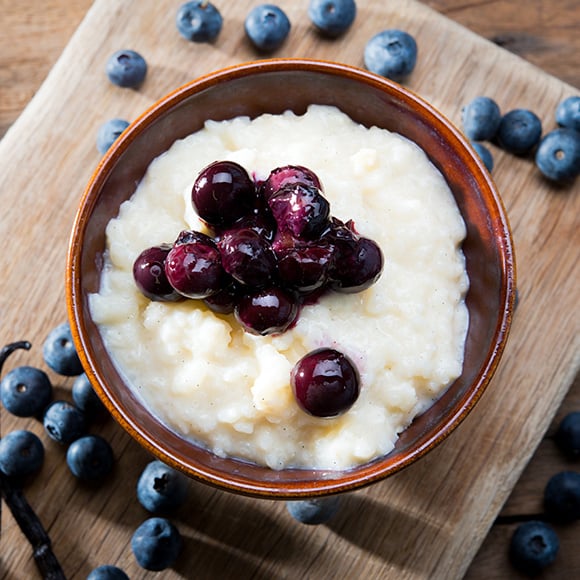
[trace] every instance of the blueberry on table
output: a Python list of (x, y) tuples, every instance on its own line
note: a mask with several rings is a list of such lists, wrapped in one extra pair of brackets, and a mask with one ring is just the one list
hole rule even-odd
[(491, 98), (484, 96), (478, 96), (462, 108), (462, 119), (463, 131), (468, 138), (474, 141), (478, 141), (493, 140), (501, 121), (501, 113), (498, 104)]
[(182, 548), (183, 541), (179, 531), (167, 518), (154, 517), (146, 520), (137, 528), (132, 537), (131, 542), (132, 551), (139, 565), (143, 568), (152, 571), (161, 571), (173, 566)]
[(66, 376), (76, 376), (84, 371), (74, 344), (69, 323), (65, 322), (52, 330), (47, 337), (43, 345), (43, 356), (46, 363), (51, 369), (60, 374)]
[(530, 575), (536, 575), (540, 573), (548, 566), (554, 562), (560, 547), (559, 539), (555, 531), (549, 524), (539, 521), (529, 521), (518, 526), (512, 536), (509, 551), (510, 559), (513, 565), (518, 571)]
[(92, 570), (87, 577), (87, 580), (129, 580), (129, 576), (121, 569), (115, 566), (111, 565), (102, 565)]
[(157, 246), (153, 246), (142, 251), (140, 255), (136, 258), (133, 267), (133, 277), (138, 288), (142, 294), (151, 300), (157, 301), (172, 302), (183, 298), (173, 287), (167, 278), (165, 271), (165, 263), (167, 256), (172, 248), (172, 244), (162, 244)]
[(539, 143), (542, 132), (542, 126), (541, 121), (535, 113), (527, 109), (516, 109), (507, 113), (503, 116), (497, 129), (496, 138), (499, 144), (505, 151), (518, 155), (527, 155)]
[(494, 163), (492, 154), (490, 150), (486, 146), (479, 142), (471, 142), (472, 146), (480, 158), (483, 162), (489, 172), (493, 171)]
[(223, 19), (218, 9), (211, 3), (207, 0), (197, 0), (183, 3), (178, 10), (176, 17), (176, 26), (179, 33), (187, 40), (200, 43), (211, 42), (216, 39), (222, 29)]
[(189, 487), (189, 483), (187, 477), (159, 460), (154, 460), (145, 467), (140, 476), (137, 485), (137, 498), (141, 505), (147, 510), (152, 513), (159, 513), (174, 510), (183, 504), (186, 500)]
[(354, 22), (356, 15), (356, 4), (354, 0), (310, 0), (308, 10), (308, 16), (318, 31), (324, 35), (332, 38), (336, 38), (346, 32)]
[(0, 383), (0, 399), (5, 409), (14, 415), (21, 417), (32, 417), (41, 415), (52, 399), (53, 388), (48, 375), (43, 371), (37, 368), (28, 366), (21, 366), (12, 370), (4, 376)]
[(84, 373), (75, 378), (72, 388), (72, 397), (75, 404), (88, 418), (92, 418), (104, 413), (106, 409), (102, 402), (95, 391), (86, 374)]
[(556, 121), (560, 126), (580, 131), (580, 96), (572, 96), (563, 100), (557, 107), (555, 115)]
[(107, 121), (100, 126), (97, 133), (96, 145), (98, 150), (101, 154), (105, 154), (112, 145), (129, 125), (129, 122), (123, 119), (118, 118), (114, 118)]
[(574, 179), (580, 172), (580, 132), (571, 129), (563, 128), (558, 128), (547, 133), (541, 140), (535, 155), (535, 163), (538, 168), (545, 177), (553, 181), (561, 182)]
[(75, 477), (87, 481), (97, 481), (102, 479), (108, 475), (112, 470), (114, 465), (114, 457), (112, 449), (109, 443), (102, 437), (98, 435), (85, 435), (73, 441), (67, 449), (66, 460), (68, 467)]
[(117, 86), (125, 88), (136, 88), (141, 85), (145, 78), (147, 73), (147, 64), (143, 56), (133, 50), (118, 50), (109, 57), (106, 64), (106, 73), (111, 83)]
[(75, 406), (65, 401), (59, 400), (53, 402), (45, 411), (43, 419), (44, 428), (50, 438), (60, 443), (67, 445), (84, 435), (86, 431), (86, 419), (84, 414)]
[(544, 492), (544, 507), (549, 517), (555, 521), (563, 523), (569, 523), (574, 521), (580, 519), (580, 472), (568, 471), (562, 471), (551, 477), (546, 486)]
[(259, 50), (265, 52), (272, 52), (279, 48), (284, 42), (288, 36), (291, 28), (291, 24), (285, 12), (275, 5), (271, 4), (262, 4), (252, 9), (248, 14), (245, 20), (245, 31), (247, 36), (255, 47)]
[(339, 496), (331, 496), (327, 497), (317, 498), (303, 500), (286, 501), (286, 506), (287, 510), (291, 516), (299, 522), (310, 525), (319, 525), (327, 522), (339, 511), (340, 500)]
[(417, 59), (417, 44), (414, 38), (407, 32), (396, 29), (389, 29), (378, 33), (367, 42), (364, 51), (364, 62), (367, 69), (372, 72), (398, 82), (403, 81), (414, 70)]
[(26, 430), (16, 430), (8, 433), (0, 439), (0, 470), (7, 476), (16, 478), (23, 477), (33, 474), (39, 471), (44, 461), (44, 448), (42, 443), (38, 436), (31, 432)]
[(558, 447), (565, 453), (572, 457), (580, 458), (580, 411), (569, 413), (562, 419), (557, 428), (555, 435), (555, 441)]

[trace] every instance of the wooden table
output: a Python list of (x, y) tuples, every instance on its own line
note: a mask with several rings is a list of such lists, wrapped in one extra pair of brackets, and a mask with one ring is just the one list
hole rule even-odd
[[(476, 3), (467, 3), (456, 0), (426, 0), (428, 5), (485, 37), (530, 61), (549, 73), (576, 87), (580, 87), (580, 9), (579, 0), (486, 0)], [(44, 2), (0, 0), (2, 31), (0, 38), (0, 138), (8, 130), (37, 90), (91, 4), (91, 0), (48, 0)], [(580, 409), (580, 383), (577, 378), (545, 437), (525, 470), (467, 573), (466, 577), (473, 580), (514, 577), (505, 555), (510, 536), (518, 522), (540, 512), (543, 487), (552, 474), (565, 469), (579, 469), (578, 464), (566, 461), (556, 449), (551, 437), (558, 422), (567, 412)], [(580, 522), (558, 530), (562, 541), (562, 555), (557, 566), (546, 578), (580, 578), (580, 552), (577, 548), (580, 531)], [(3, 547), (0, 552), (14, 554), (15, 546)], [(23, 542), (19, 549), (27, 550)], [(9, 518), (4, 511), (2, 519)], [(0, 577), (3, 573), (0, 559)]]

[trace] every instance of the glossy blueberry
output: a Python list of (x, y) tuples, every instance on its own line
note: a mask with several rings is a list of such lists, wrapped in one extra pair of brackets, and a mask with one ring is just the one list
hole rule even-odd
[(488, 147), (479, 142), (471, 142), (471, 144), (478, 155), (485, 165), (489, 172), (492, 172), (494, 166), (494, 162), (492, 154)]
[(261, 191), (266, 203), (270, 198), (275, 193), (283, 187), (288, 185), (301, 184), (314, 187), (322, 191), (322, 185), (317, 175), (312, 171), (305, 167), (297, 165), (288, 165), (278, 167), (272, 170), (261, 186)]
[(52, 330), (47, 337), (43, 345), (43, 357), (45, 362), (51, 369), (60, 374), (66, 376), (75, 376), (83, 373), (83, 368), (76, 350), (73, 340), (69, 323), (65, 322)]
[(133, 267), (133, 276), (136, 284), (143, 295), (152, 300), (157, 301), (176, 301), (182, 297), (171, 285), (165, 273), (165, 263), (167, 256), (172, 248), (172, 244), (161, 244), (143, 250), (135, 260)]
[(204, 303), (214, 312), (222, 314), (230, 314), (234, 312), (235, 306), (243, 293), (243, 291), (240, 285), (234, 281), (233, 281), (221, 290), (204, 299)]
[(187, 40), (194, 42), (211, 42), (216, 39), (222, 29), (223, 19), (218, 9), (211, 3), (207, 0), (195, 0), (184, 3), (178, 10), (176, 18), (176, 26), (179, 33)]
[(73, 441), (67, 449), (66, 460), (68, 467), (75, 477), (87, 481), (92, 481), (101, 480), (112, 471), (114, 464), (114, 457), (112, 449), (109, 443), (105, 439), (98, 435), (91, 434), (83, 436)]
[(580, 472), (568, 471), (562, 471), (551, 477), (544, 490), (544, 507), (549, 517), (555, 521), (563, 523), (568, 523), (580, 519)]
[(14, 369), (5, 375), (0, 384), (0, 396), (2, 404), (7, 411), (19, 417), (27, 417), (40, 416), (52, 399), (53, 389), (49, 378), (45, 372), (37, 368), (26, 366), (22, 366)]
[(276, 252), (278, 259), (278, 275), (283, 285), (301, 293), (309, 293), (322, 287), (326, 284), (334, 257), (334, 247), (324, 241), (316, 243), (304, 243), (296, 242), (288, 247), (282, 247)]
[(291, 24), (285, 12), (275, 5), (271, 4), (263, 4), (257, 6), (250, 11), (245, 20), (245, 31), (247, 36), (255, 47), (259, 50), (265, 52), (273, 52), (281, 46), (289, 35)]
[(367, 69), (372, 72), (398, 82), (403, 81), (414, 70), (417, 59), (417, 45), (415, 39), (407, 32), (396, 29), (389, 29), (378, 33), (367, 42), (364, 52), (364, 62)]
[(558, 106), (555, 113), (556, 121), (560, 126), (580, 131), (580, 96), (572, 96), (563, 100)]
[(102, 565), (92, 570), (87, 577), (87, 580), (129, 580), (129, 576), (121, 569), (115, 566), (111, 565)]
[(462, 117), (463, 131), (468, 138), (475, 141), (493, 140), (501, 121), (501, 113), (498, 104), (491, 98), (484, 96), (478, 96), (468, 103), (462, 110)]
[(340, 500), (339, 496), (330, 496), (327, 497), (304, 500), (286, 501), (286, 506), (287, 510), (293, 518), (302, 523), (310, 525), (317, 525), (325, 523), (335, 516), (339, 509), (340, 504)]
[(541, 121), (535, 113), (527, 109), (515, 109), (505, 114), (500, 121), (496, 135), (497, 142), (505, 151), (518, 155), (526, 155), (539, 143), (542, 132), (542, 128)]
[(509, 550), (510, 559), (514, 567), (519, 571), (529, 575), (537, 575), (548, 566), (554, 562), (560, 547), (559, 539), (555, 531), (549, 524), (539, 521), (529, 521), (518, 526), (511, 538)]
[(248, 332), (263, 335), (282, 333), (294, 323), (298, 315), (298, 304), (294, 296), (278, 288), (272, 287), (245, 294), (241, 297), (235, 308), (235, 316)]
[(44, 448), (42, 443), (38, 436), (31, 432), (26, 430), (16, 430), (8, 433), (0, 439), (0, 469), (5, 475), (16, 478), (25, 477), (39, 471), (44, 461)]
[(132, 537), (131, 542), (132, 551), (139, 565), (145, 569), (152, 571), (160, 571), (171, 567), (177, 559), (182, 548), (183, 541), (179, 530), (167, 519), (159, 517), (153, 517), (146, 520), (137, 528)]
[(185, 502), (189, 488), (188, 479), (184, 475), (158, 460), (154, 460), (147, 465), (142, 472), (137, 484), (137, 498), (141, 505), (147, 510), (152, 513), (160, 513), (174, 510), (180, 506)]
[(563, 452), (571, 457), (580, 457), (580, 411), (569, 413), (562, 419), (557, 428), (555, 435), (555, 441), (557, 445)]
[(106, 68), (106, 73), (110, 81), (115, 85), (126, 88), (136, 88), (142, 84), (147, 74), (147, 64), (144, 58), (138, 52), (131, 50), (119, 50), (112, 54), (107, 61)]
[(96, 393), (86, 374), (84, 373), (75, 378), (72, 388), (72, 397), (75, 404), (89, 419), (105, 413), (106, 408)]
[(558, 128), (547, 133), (541, 140), (535, 155), (535, 161), (536, 165), (543, 175), (549, 179), (555, 181), (564, 181), (574, 179), (580, 172), (580, 132), (571, 129), (563, 128)]
[(51, 439), (63, 444), (68, 445), (86, 433), (86, 419), (84, 414), (77, 407), (66, 401), (59, 400), (51, 403), (44, 413), (43, 422), (45, 430)]
[(335, 38), (346, 32), (350, 27), (354, 21), (356, 16), (356, 4), (354, 0), (310, 0), (308, 10), (308, 14), (310, 19), (319, 32), (328, 37)]
[(114, 118), (107, 121), (100, 126), (97, 133), (96, 145), (98, 150), (101, 154), (105, 154), (122, 133), (129, 125), (129, 122), (123, 119), (118, 118)]

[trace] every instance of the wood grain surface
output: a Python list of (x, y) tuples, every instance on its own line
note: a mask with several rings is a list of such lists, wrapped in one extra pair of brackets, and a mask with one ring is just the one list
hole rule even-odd
[[(567, 411), (580, 408), (578, 372), (578, 185), (560, 190), (541, 180), (529, 160), (517, 159), (492, 148), (497, 161), (494, 175), (510, 216), (516, 244), (521, 302), (503, 362), (485, 397), (459, 430), (429, 457), (387, 481), (345, 497), (340, 515), (327, 526), (301, 527), (289, 519), (282, 504), (236, 497), (194, 484), (188, 504), (174, 519), (185, 537), (185, 550), (176, 568), (158, 576), (170, 578), (353, 578), (517, 578), (507, 559), (507, 545), (517, 521), (541, 512), (542, 487), (554, 472), (579, 467), (559, 456), (551, 437), (557, 422)], [(172, 21), (179, 2), (129, 1), (48, 0), (44, 3), (0, 1), (4, 34), (0, 39), (0, 134), (12, 127), (0, 144), (0, 234), (4, 244), (0, 298), (0, 343), (26, 338), (34, 343), (32, 352), (15, 355), (8, 368), (21, 364), (43, 365), (39, 346), (49, 330), (64, 318), (63, 266), (68, 234), (80, 192), (99, 159), (93, 144), (96, 128), (103, 119), (123, 114), (130, 118), (180, 83), (219, 66), (256, 57), (240, 33), (244, 15), (255, 2), (228, 3), (223, 34), (214, 46), (192, 46), (176, 36)], [(331, 43), (316, 38), (304, 17), (306, 2), (279, 1), (294, 22), (292, 37), (277, 56), (318, 56), (361, 65), (362, 47), (371, 34), (385, 27), (404, 27), (418, 38), (421, 62), (407, 84), (458, 123), (462, 103), (479, 93), (493, 95), (504, 108), (532, 107), (550, 128), (556, 103), (579, 87), (579, 2), (477, 2), (431, 0), (427, 4), (561, 78), (553, 78), (415, 2), (360, 1), (356, 24), (345, 38)], [(118, 461), (114, 475), (100, 488), (80, 484), (65, 470), (63, 449), (47, 440), (38, 422), (13, 418), (2, 412), (2, 435), (13, 428), (29, 428), (44, 438), (47, 454), (44, 469), (25, 492), (47, 528), (68, 578), (84, 578), (96, 564), (118, 563), (134, 578), (156, 577), (139, 569), (129, 548), (131, 532), (147, 516), (133, 496), (136, 477), (149, 458), (114, 422), (104, 420), (91, 428), (111, 440)], [(152, 69), (141, 91), (122, 91), (106, 85), (102, 71), (104, 61), (113, 50), (130, 46), (146, 54)], [(29, 547), (10, 514), (3, 508), (0, 559), (0, 578), (38, 578)], [(563, 545), (557, 562), (544, 578), (579, 577), (578, 524), (558, 528)], [(51, 374), (58, 398), (70, 398), (71, 382)], [(42, 88), (38, 88), (87, 11), (88, 15)], [(37, 91), (35, 99), (15, 124), (14, 120)]]

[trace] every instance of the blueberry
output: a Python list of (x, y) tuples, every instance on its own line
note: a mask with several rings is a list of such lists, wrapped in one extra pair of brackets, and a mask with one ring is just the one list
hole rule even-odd
[(26, 366), (22, 366), (14, 369), (5, 375), (0, 384), (0, 396), (2, 404), (7, 411), (19, 417), (31, 417), (41, 415), (46, 407), (51, 402), (53, 389), (49, 378), (45, 372), (37, 368)]
[(106, 73), (109, 79), (114, 85), (126, 88), (135, 88), (141, 85), (145, 78), (147, 73), (147, 64), (144, 58), (138, 53), (132, 50), (119, 50), (112, 54), (107, 61), (106, 66)]
[(555, 434), (555, 441), (558, 447), (565, 453), (573, 457), (580, 457), (580, 412), (571, 412), (566, 415), (559, 424)]
[(98, 151), (102, 154), (105, 154), (112, 145), (129, 125), (129, 122), (123, 119), (117, 118), (113, 118), (102, 124), (98, 129), (96, 142)]
[(112, 449), (109, 443), (103, 437), (96, 435), (87, 435), (74, 440), (70, 445), (67, 451), (66, 457), (67, 465), (75, 477), (87, 481), (101, 480), (112, 471), (114, 463), (114, 458)]
[(223, 20), (219, 10), (211, 3), (206, 0), (195, 0), (182, 4), (178, 10), (176, 18), (176, 26), (180, 34), (187, 40), (194, 42), (211, 42), (216, 39), (222, 28)]
[(40, 470), (44, 460), (44, 448), (42, 443), (38, 436), (31, 432), (26, 430), (18, 430), (7, 433), (0, 441), (0, 470), (6, 475), (10, 477), (24, 477), (35, 473)]
[(500, 108), (494, 100), (485, 96), (478, 96), (468, 103), (462, 110), (462, 122), (465, 135), (470, 139), (476, 141), (491, 140), (495, 135), (501, 121), (501, 115)]
[(490, 150), (486, 146), (481, 143), (477, 142), (471, 142), (471, 144), (478, 155), (490, 173), (493, 170), (494, 162), (492, 154)]
[(86, 431), (85, 418), (84, 414), (77, 407), (65, 401), (59, 400), (53, 402), (46, 410), (44, 415), (43, 422), (45, 430), (52, 439), (58, 442), (66, 445), (71, 443), (75, 440), (84, 435)]
[(562, 471), (551, 477), (546, 486), (544, 492), (544, 506), (547, 513), (553, 520), (564, 523), (568, 523), (580, 519), (580, 473), (572, 471)]
[(129, 576), (121, 569), (115, 566), (111, 565), (102, 565), (92, 570), (87, 577), (87, 580), (129, 580)]
[(186, 499), (188, 490), (188, 480), (184, 475), (160, 461), (155, 459), (147, 465), (141, 474), (137, 484), (137, 496), (138, 500), (145, 509), (152, 513), (158, 513), (175, 509), (184, 503)]
[(354, 21), (356, 16), (356, 4), (354, 0), (310, 0), (308, 10), (308, 14), (310, 19), (319, 32), (331, 38), (336, 38), (348, 30)]
[(252, 9), (247, 16), (245, 20), (245, 32), (249, 39), (258, 50), (266, 52), (273, 52), (281, 46), (290, 32), (291, 24), (287, 16), (278, 6), (271, 4), (262, 4)]
[(415, 39), (407, 32), (396, 29), (389, 29), (378, 33), (367, 42), (364, 51), (364, 62), (367, 69), (372, 72), (383, 76), (395, 81), (400, 82), (406, 78), (414, 70), (417, 59), (417, 45)]
[(563, 100), (557, 107), (555, 116), (558, 125), (580, 131), (580, 96), (572, 96)]
[(72, 388), (72, 397), (75, 404), (88, 418), (92, 418), (104, 413), (106, 409), (102, 402), (96, 393), (86, 374), (84, 373), (75, 378)]
[(178, 530), (169, 520), (159, 517), (154, 517), (144, 521), (136, 530), (133, 535), (131, 541), (132, 550), (139, 565), (144, 568), (151, 571), (160, 571), (171, 567), (177, 559), (182, 547), (182, 537)]
[(558, 128), (547, 133), (541, 140), (535, 155), (535, 161), (536, 165), (543, 175), (549, 179), (555, 181), (564, 181), (574, 179), (580, 172), (580, 132), (565, 128)]
[(325, 523), (331, 519), (338, 511), (340, 503), (339, 496), (330, 496), (328, 497), (304, 500), (286, 501), (287, 510), (293, 518), (302, 523), (310, 525), (317, 525)]
[(510, 544), (509, 553), (511, 561), (515, 568), (521, 572), (530, 575), (537, 575), (545, 568), (554, 562), (558, 552), (560, 543), (557, 535), (555, 531), (549, 524), (539, 521), (529, 521), (518, 526), (512, 536)]
[(74, 344), (69, 323), (65, 322), (52, 330), (46, 339), (43, 345), (43, 356), (46, 363), (50, 368), (61, 375), (70, 376), (76, 376), (84, 371)]
[(496, 135), (498, 143), (505, 151), (518, 155), (527, 155), (537, 145), (541, 138), (542, 128), (541, 122), (538, 116), (528, 109), (515, 109), (505, 114), (501, 120)]

